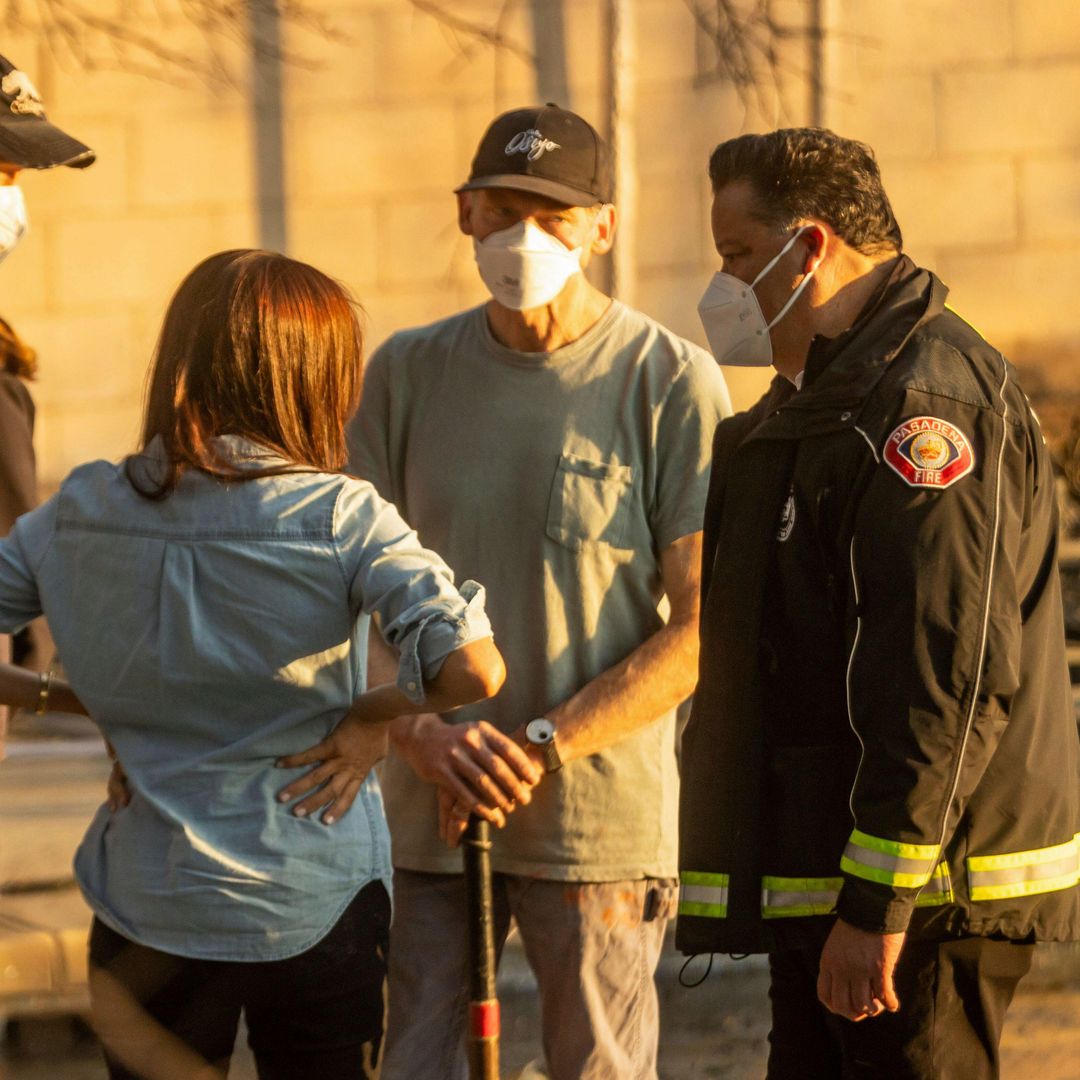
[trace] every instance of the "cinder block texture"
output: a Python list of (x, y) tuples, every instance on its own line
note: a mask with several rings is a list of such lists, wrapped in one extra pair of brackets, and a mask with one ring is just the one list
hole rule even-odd
[(140, 218), (129, 215), (119, 218), (105, 218), (67, 221), (54, 226), (63, 256), (53, 279), (53, 286), (67, 307), (91, 307), (143, 302), (160, 303), (172, 293), (181, 280), (197, 263), (214, 251), (212, 219), (190, 215)]
[(291, 254), (341, 280), (352, 289), (363, 304), (364, 294), (374, 286), (379, 245), (374, 204), (343, 202), (335, 205), (297, 206), (291, 216)]
[(991, 245), (982, 250), (942, 253), (941, 275), (952, 289), (950, 300), (955, 308), (994, 343), (1004, 347), (1011, 341), (1026, 339), (1080, 337), (1075, 304), (1076, 283), (1080, 278), (1080, 252), (1075, 245), (1058, 248), (1025, 247), (1019, 250), (1002, 250)]
[(1035, 240), (1059, 240), (1080, 239), (1080, 151), (1068, 156), (1049, 158), (1031, 158), (1024, 160), (1020, 168), (1020, 216), (1025, 236)]
[(39, 480), (45, 489), (56, 485), (77, 465), (86, 461), (103, 458), (117, 460), (134, 450), (137, 444), (141, 418), (138, 403), (133, 400), (122, 403), (96, 402), (92, 408), (76, 403), (63, 406), (47, 406), (39, 411), (36, 438), (39, 455)]
[(38, 218), (38, 204), (30, 185), (24, 185), (31, 225), (15, 250), (0, 268), (2, 287), (1, 315), (20, 329), (20, 317), (27, 314), (38, 314), (46, 308), (52, 294), (49, 270), (50, 234), (51, 226)]
[(962, 70), (941, 75), (941, 145), (951, 153), (1020, 153), (1080, 147), (1080, 59), (1079, 55), (1074, 60), (1033, 66), (1004, 67), (985, 70)]
[[(126, 118), (87, 117), (76, 125), (70, 125), (71, 132), (96, 152), (97, 158), (92, 167), (84, 169), (58, 168), (41, 172), (27, 171), (20, 175), (20, 182), (26, 190), (31, 217), (54, 219), (58, 218), (123, 212), (130, 205), (132, 184), (131, 169), (131, 148), (137, 123)], [(173, 161), (173, 167), (188, 171), (192, 166)]]
[(681, 178), (652, 178), (639, 185), (635, 229), (636, 262), (640, 272), (663, 267), (697, 267), (713, 248), (709, 227), (709, 201), (706, 195), (707, 183), (700, 174)]
[(689, 88), (697, 75), (697, 61), (698, 33), (693, 15), (688, 6), (682, 3), (673, 4), (665, 0), (638, 0), (636, 25), (637, 43), (638, 80), (641, 91), (646, 92), (654, 86), (668, 84)]
[(841, 135), (868, 142), (882, 158), (928, 159), (934, 156), (939, 147), (934, 77), (927, 73), (894, 74), (888, 77), (872, 74), (860, 75), (853, 69), (830, 72), (826, 93), (826, 108), (829, 127)]
[(462, 235), (458, 227), (456, 200), (449, 193), (433, 198), (387, 200), (381, 204), (377, 217), (378, 257), (378, 275), (382, 286), (414, 288), (423, 283), (440, 289), (449, 286), (473, 264), (471, 239)]
[(327, 109), (292, 112), (287, 125), (291, 197), (301, 203), (352, 195), (370, 195), (425, 191), (447, 191), (461, 181), (453, 104), (436, 103), (419, 106), (390, 106), (367, 109)]
[(39, 374), (31, 389), (36, 402), (42, 407), (70, 405), (93, 410), (103, 401), (129, 398), (138, 393), (148, 357), (141, 357), (137, 368), (132, 362), (133, 339), (131, 321), (124, 312), (111, 311), (94, 315), (56, 315), (24, 321), (17, 328), (38, 351)]
[[(290, 26), (286, 30), (286, 47), (304, 62), (285, 65), (282, 72), (287, 100), (291, 105), (319, 107), (335, 104), (369, 104), (375, 99), (378, 75), (377, 58), (381, 47), (375, 12), (379, 9), (367, 3), (363, 6), (338, 7), (327, 5), (325, 23), (329, 40), (316, 30)], [(325, 0), (318, 5), (323, 10)]]
[(180, 208), (246, 204), (254, 195), (254, 150), (248, 112), (239, 102), (231, 107), (214, 113), (172, 117), (165, 124), (148, 120), (139, 126), (136, 142), (133, 201), (135, 205), (167, 209), (173, 212)]
[(1017, 214), (1015, 172), (1011, 159), (960, 160), (889, 164), (883, 167), (883, 181), (907, 244), (919, 246), (943, 246), (977, 244), (1009, 244), (1017, 237)]
[(1018, 55), (1023, 58), (1074, 57), (1080, 54), (1080, 15), (1075, 0), (1037, 0), (1033, 2), (1017, 1), (1014, 6), (1015, 45)]
[[(866, 72), (909, 72), (916, 69), (935, 70), (960, 65), (998, 63), (1006, 60), (1012, 52), (1012, 0), (979, 0), (975, 4), (952, 0), (875, 0), (871, 3), (844, 0), (838, 13), (836, 32), (856, 45), (859, 68)], [(1023, 4), (1023, 8), (1039, 6), (1035, 4)]]

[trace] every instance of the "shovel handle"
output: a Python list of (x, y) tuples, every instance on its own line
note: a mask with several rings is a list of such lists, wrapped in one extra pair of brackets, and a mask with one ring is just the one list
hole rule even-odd
[(490, 860), (491, 843), (489, 822), (471, 814), (462, 840), (469, 935), (469, 989), (470, 993), (468, 1047), (471, 1080), (499, 1080), (499, 1048), (500, 1022), (499, 1005), (496, 994), (496, 972), (491, 865)]

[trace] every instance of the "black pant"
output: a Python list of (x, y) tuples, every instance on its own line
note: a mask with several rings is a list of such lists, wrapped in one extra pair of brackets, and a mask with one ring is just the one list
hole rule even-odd
[(1034, 945), (973, 937), (926, 942), (907, 941), (900, 956), (894, 978), (901, 1009), (853, 1023), (828, 1012), (817, 999), (816, 987), (821, 945), (770, 954), (772, 1024), (767, 1080), (984, 1080), (996, 1080), (999, 1074), (999, 1044), (1006, 1011), (1019, 981), (1031, 966)]
[(372, 882), (360, 892), (328, 934), (310, 950), (286, 960), (263, 962), (206, 961), (179, 957), (133, 943), (95, 919), (90, 934), (90, 984), (94, 1021), (103, 1043), (111, 1080), (135, 1080), (170, 1063), (171, 1075), (200, 1078), (225, 1077), (243, 1010), (260, 1080), (358, 1080), (376, 1076), (383, 1032), (384, 984), (390, 914), (389, 898), (381, 882)]

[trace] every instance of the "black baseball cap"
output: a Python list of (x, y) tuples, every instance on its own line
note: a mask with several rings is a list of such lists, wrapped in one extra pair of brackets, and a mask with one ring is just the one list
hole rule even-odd
[(6, 162), (26, 168), (43, 169), (61, 165), (82, 168), (92, 164), (96, 155), (89, 147), (64, 132), (47, 120), (39, 93), (25, 73), (15, 68), (9, 60), (0, 55), (0, 162)]
[(542, 195), (566, 205), (587, 206), (611, 201), (613, 190), (611, 155), (605, 142), (591, 125), (577, 114), (549, 102), (545, 106), (515, 109), (494, 119), (481, 140), (467, 182), (458, 188), (457, 192), (487, 188), (508, 188)]

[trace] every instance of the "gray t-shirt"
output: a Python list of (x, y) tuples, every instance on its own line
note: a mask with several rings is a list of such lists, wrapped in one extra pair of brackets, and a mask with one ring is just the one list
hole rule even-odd
[[(493, 339), (483, 307), (390, 337), (369, 362), (360, 410), (350, 430), (351, 468), (374, 485), (460, 577), (477, 579), (488, 588), (488, 613), (509, 674), (497, 698), (452, 713), (453, 721), (486, 719), (508, 733), (552, 708), (627, 655), (662, 626), (659, 551), (701, 528), (714, 427), (731, 409), (723, 378), (711, 355), (615, 300), (585, 336), (551, 353), (526, 353), (508, 349)], [(612, 880), (676, 874), (677, 776), (674, 711), (628, 738), (544, 778), (530, 805), (518, 810), (494, 837), (493, 864), (497, 871), (566, 880)], [(382, 778), (396, 867), (431, 872), (459, 872), (462, 856), (439, 843), (434, 790), (392, 753)]]

